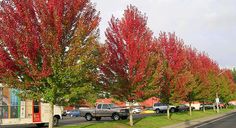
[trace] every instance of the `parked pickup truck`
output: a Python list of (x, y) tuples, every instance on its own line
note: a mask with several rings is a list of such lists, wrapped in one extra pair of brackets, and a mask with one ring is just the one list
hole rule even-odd
[(97, 104), (96, 108), (94, 109), (88, 109), (80, 110), (80, 116), (82, 117), (86, 117), (84, 118), (88, 121), (91, 121), (94, 117), (97, 121), (101, 120), (102, 117), (110, 117), (114, 120), (125, 119), (127, 119), (129, 115), (129, 110), (125, 108), (121, 108), (117, 107), (113, 104), (109, 104), (101, 103), (102, 104)]

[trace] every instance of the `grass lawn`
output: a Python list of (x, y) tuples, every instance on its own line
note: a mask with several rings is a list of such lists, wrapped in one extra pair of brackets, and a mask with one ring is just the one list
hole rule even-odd
[[(217, 113), (212, 110), (207, 110), (205, 113), (201, 111), (193, 111), (192, 116), (190, 116), (189, 117), (188, 112), (174, 113), (171, 115), (171, 120), (169, 120), (166, 118), (166, 114), (160, 115), (151, 116), (138, 119), (135, 119), (133, 128), (159, 128), (163, 126), (170, 125), (178, 123), (195, 119), (213, 115)], [(99, 123), (88, 123), (82, 124), (78, 126), (72, 126), (74, 125), (68, 126), (63, 126), (58, 128), (130, 128), (129, 124), (129, 120), (122, 120), (120, 121), (101, 122)], [(234, 109), (230, 108), (228, 109), (222, 109), (221, 108), (220, 113), (222, 113), (228, 112)]]

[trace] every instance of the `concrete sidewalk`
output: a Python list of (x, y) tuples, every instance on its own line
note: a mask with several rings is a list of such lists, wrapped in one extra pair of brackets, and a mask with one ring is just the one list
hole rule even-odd
[(207, 117), (197, 119), (191, 120), (187, 120), (184, 122), (173, 125), (162, 127), (163, 128), (192, 128), (200, 124), (201, 124), (213, 121), (224, 117), (225, 116), (232, 115), (230, 114), (236, 113), (236, 110), (232, 110), (232, 111), (220, 114), (214, 115)]

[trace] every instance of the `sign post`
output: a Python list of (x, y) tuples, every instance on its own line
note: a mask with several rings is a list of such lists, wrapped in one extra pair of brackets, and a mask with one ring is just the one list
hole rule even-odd
[(216, 104), (216, 108), (217, 108), (216, 112), (219, 113), (219, 100), (218, 93), (216, 93), (216, 100), (215, 98)]

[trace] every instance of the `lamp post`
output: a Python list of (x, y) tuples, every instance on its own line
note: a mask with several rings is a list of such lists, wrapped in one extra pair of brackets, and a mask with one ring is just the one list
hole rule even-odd
[[(216, 92), (216, 108), (217, 108), (216, 112), (219, 113), (219, 106), (218, 105), (219, 101), (218, 92)], [(217, 88), (218, 88), (218, 87), (217, 86)]]
[[(218, 90), (218, 86), (220, 85), (217, 85), (216, 96), (216, 100), (215, 98), (216, 102), (216, 110), (217, 108), (216, 112), (219, 113), (219, 101)], [(217, 75), (217, 77), (224, 73), (226, 70), (225, 70), (221, 72)]]

